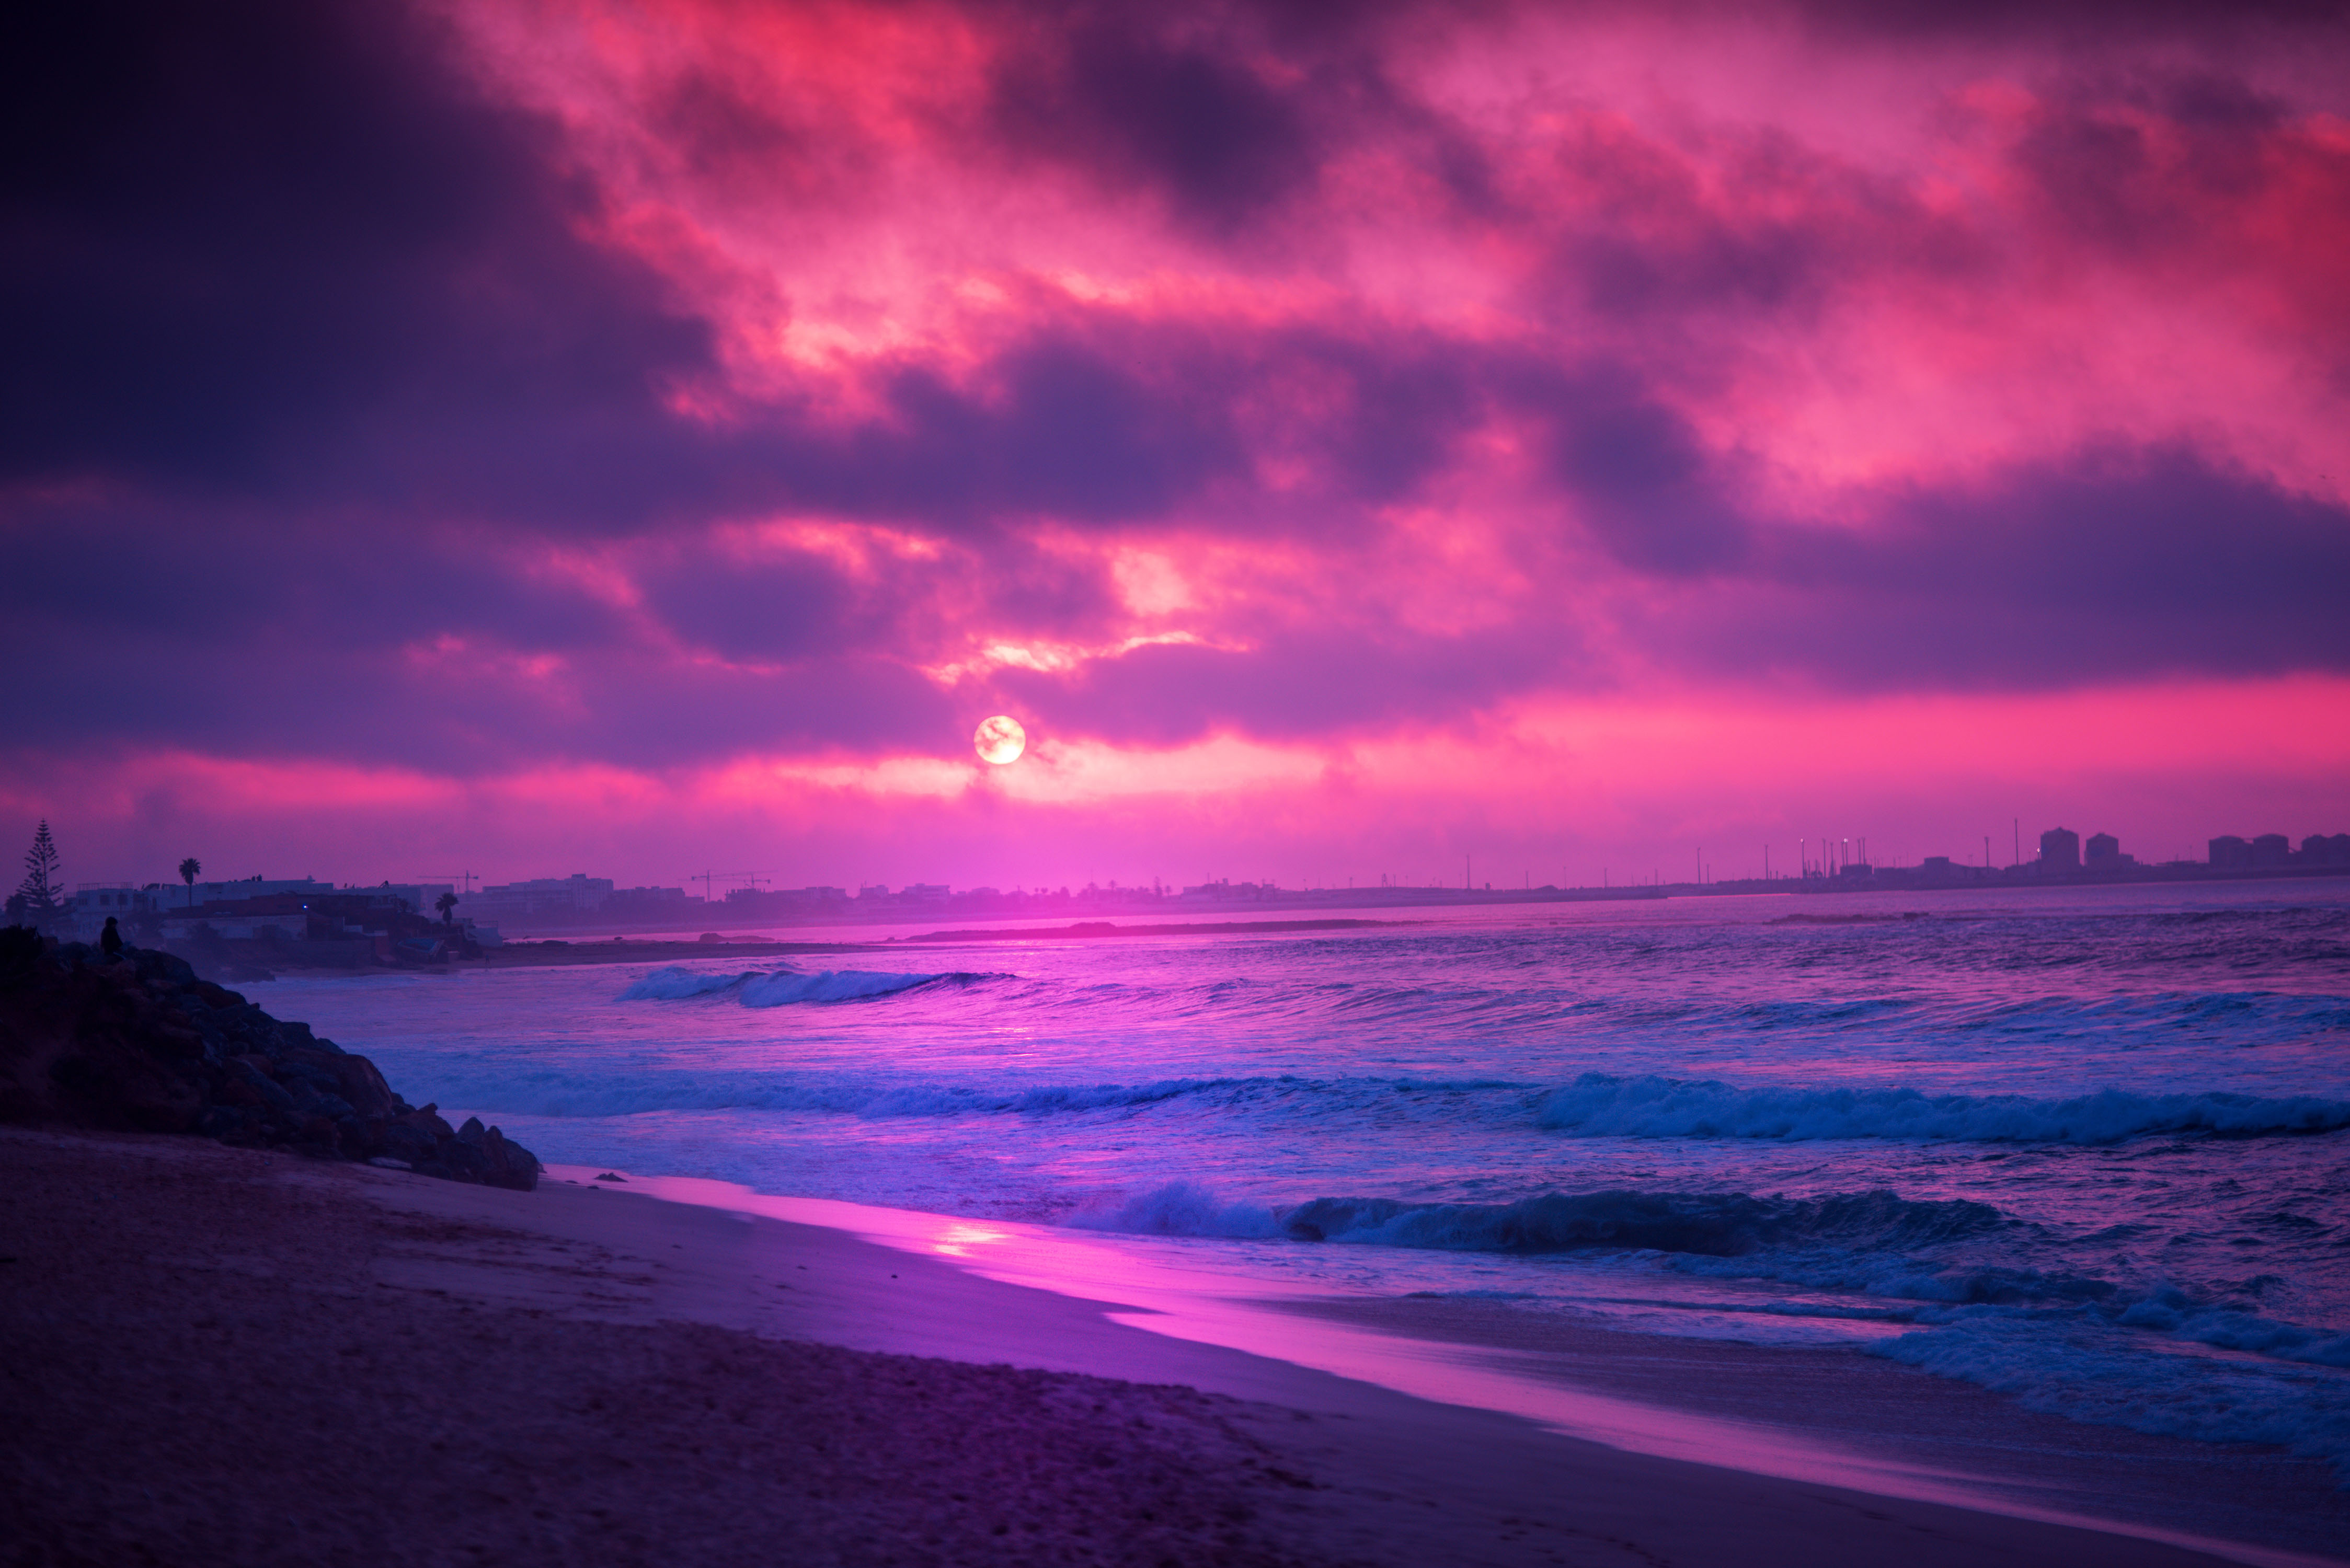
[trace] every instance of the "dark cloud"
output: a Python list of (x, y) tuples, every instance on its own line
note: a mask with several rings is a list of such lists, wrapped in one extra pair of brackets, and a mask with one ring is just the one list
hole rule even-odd
[(676, 443), (659, 400), (664, 383), (710, 370), (709, 328), (666, 306), (657, 276), (577, 237), (598, 208), (592, 190), (555, 171), (552, 130), (527, 115), (482, 103), (452, 74), (439, 31), (396, 7), (247, 0), (194, 9), (129, 0), (14, 11), (1, 123), (13, 151), (0, 178), (0, 292), (8, 300), (0, 360), (0, 477), (26, 480), (93, 473), (191, 492), (599, 511), (645, 501), (625, 475)]
[(1734, 462), (1709, 449), (1685, 417), (1668, 405), (1637, 370), (1621, 363), (1600, 361), (1570, 370), (1511, 366), (1500, 376), (1513, 404), (1548, 434), (1544, 475), (1575, 519), (1609, 556), (1636, 573), (1676, 579), (1701, 576), (1735, 568), (1748, 552), (1751, 531)]
[(237, 659), (255, 648), (386, 649), (445, 635), (477, 637), (493, 626), (499, 644), (541, 651), (571, 651), (605, 645), (624, 635), (624, 623), (609, 607), (558, 578), (522, 569), (495, 539), (459, 528), (422, 526), (395, 516), (296, 525), (277, 518), (175, 510), (133, 503), (68, 502), (19, 506), (0, 530), (8, 569), (0, 573), (0, 623), (27, 651), (48, 639), (111, 638), (134, 633), (235, 650)]
[(936, 748), (955, 728), (948, 700), (908, 662), (899, 618), (908, 607), (811, 559), (752, 568), (717, 558), (657, 562), (643, 575), (649, 606), (686, 644), (769, 666), (756, 670), (678, 654), (623, 614), (544, 566), (482, 550), (478, 536), (375, 528), (356, 535), (301, 534), (203, 518), (203, 527), (82, 520), (68, 528), (54, 515), (0, 535), (15, 570), (0, 575), (0, 662), (44, 673), (12, 689), (6, 715), (10, 747), (66, 750), (123, 737), (218, 755), (325, 755), (372, 764), (471, 772), (589, 762), (654, 767), (708, 763), (746, 751)]
[[(2236, 39), (2273, 30), (2341, 32), (2350, 13), (2338, 0), (2251, 0), (2219, 5), (2210, 0), (1794, 0), (1784, 6), (1765, 7), (1807, 19), (1820, 32), (1847, 36), (1922, 39), (2016, 38), (2055, 41), (2106, 47), (2161, 38)], [(1695, 10), (1754, 12), (1752, 5), (1700, 0)]]
[(667, 560), (637, 578), (647, 607), (690, 646), (707, 648), (733, 661), (753, 662), (795, 659), (883, 641), (892, 627), (889, 606), (876, 604), (845, 582), (837, 569), (811, 557), (752, 562), (713, 558), (699, 552)]
[(1867, 525), (1855, 530), (1771, 529), (1737, 592), (1689, 600), (1676, 635), (1700, 662), (1728, 671), (1783, 673), (1833, 686), (1865, 689), (2048, 689), (2091, 681), (2182, 675), (2265, 676), (2300, 670), (2350, 670), (2350, 619), (2341, 613), (2342, 584), (2350, 583), (2350, 509), (2297, 495), (2181, 446), (2109, 446), (2003, 471), (1977, 484), (1908, 489), (1876, 497)]
[[(1149, 381), (1134, 368), (1079, 341), (1048, 337), (1021, 345), (993, 364), (989, 385), (973, 393), (951, 389), (926, 369), (910, 367), (889, 388), (899, 427), (867, 431), (851, 445), (853, 482), (898, 497), (909, 512), (944, 516), (960, 512), (1026, 512), (1103, 521), (1158, 515), (1242, 466), (1242, 448), (1218, 386), (1178, 374)], [(851, 507), (870, 503), (845, 488), (840, 499)]]
[(1162, 198), (1185, 223), (1215, 234), (1232, 234), (1311, 183), (1321, 154), (1303, 93), (1265, 80), (1244, 61), (1236, 38), (1214, 26), (1212, 12), (1194, 12), (1185, 22), (1151, 8), (1112, 7), (1039, 23), (1024, 48), (1009, 55), (995, 81), (991, 127), (1003, 145), (1019, 154), (1078, 169), (1108, 192), (1141, 191)]
[(2290, 120), (2282, 103), (2234, 77), (2211, 71), (2123, 73), (2107, 70), (2068, 78), (2049, 88), (2012, 151), (2013, 166), (2036, 201), (2034, 215), (2051, 235), (2073, 237), (2127, 263), (2223, 242), (2257, 243), (2237, 231), (2244, 214), (2283, 184), (2300, 200), (2322, 203), (2348, 180), (2341, 154)]
[(682, 646), (711, 650), (730, 660), (763, 665), (838, 656), (889, 658), (909, 665), (943, 659), (964, 649), (964, 623), (980, 620), (1003, 636), (1036, 636), (1057, 641), (1100, 633), (1114, 607), (1097, 565), (1055, 556), (1015, 536), (910, 558), (877, 549), (851, 571), (829, 555), (792, 551), (745, 554), (739, 546), (691, 540), (655, 546), (632, 574), (644, 607)]

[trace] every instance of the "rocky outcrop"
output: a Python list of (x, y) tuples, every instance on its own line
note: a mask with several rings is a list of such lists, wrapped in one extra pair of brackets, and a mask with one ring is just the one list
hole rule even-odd
[(167, 952), (130, 947), (111, 960), (88, 944), (47, 942), (25, 927), (0, 929), (0, 1122), (195, 1134), (234, 1145), (281, 1147), (322, 1158), (374, 1161), (442, 1178), (528, 1190), (536, 1186), (540, 1164), (529, 1151), (473, 1118), (453, 1129), (432, 1105), (412, 1107), (390, 1087), (371, 1062), (314, 1034), (307, 1024), (277, 1020), (236, 992), (199, 978), (187, 961)]

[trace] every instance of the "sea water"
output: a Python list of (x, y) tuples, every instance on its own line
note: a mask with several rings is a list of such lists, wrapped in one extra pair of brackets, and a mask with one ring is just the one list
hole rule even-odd
[(1197, 1264), (1287, 1292), (1491, 1300), (1605, 1327), (1787, 1347), (1836, 1345), (1984, 1386), (2041, 1412), (2203, 1442), (2273, 1444), (2350, 1472), (2350, 884), (2272, 883), (2066, 890), (1729, 898), (1420, 911), (1348, 931), (895, 944), (824, 959), (571, 967), (275, 982), (257, 998), (378, 1062), (406, 1096), (482, 1115), (549, 1160), (725, 1179), (765, 1192), (1055, 1226), (1139, 1249), (1180, 1242)]

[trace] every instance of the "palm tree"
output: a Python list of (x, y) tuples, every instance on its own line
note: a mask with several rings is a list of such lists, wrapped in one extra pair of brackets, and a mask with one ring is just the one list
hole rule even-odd
[(182, 859), (178, 867), (178, 872), (189, 888), (188, 900), (189, 908), (192, 908), (192, 883), (203, 868), (200, 860), (192, 857)]
[(452, 923), (452, 912), (459, 901), (455, 894), (445, 890), (437, 899), (434, 906), (441, 913), (445, 926)]

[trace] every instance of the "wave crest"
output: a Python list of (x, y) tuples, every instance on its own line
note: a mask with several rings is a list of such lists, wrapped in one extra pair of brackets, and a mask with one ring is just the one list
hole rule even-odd
[(1923, 1140), (2104, 1144), (2147, 1135), (2196, 1133), (2239, 1137), (2337, 1131), (2350, 1127), (2350, 1102), (2307, 1096), (2271, 1098), (2222, 1092), (2142, 1095), (2114, 1089), (2057, 1100), (2018, 1096), (1931, 1095), (1907, 1087), (1831, 1088), (1749, 1087), (1715, 1081), (1590, 1073), (1542, 1096), (1535, 1117), (1544, 1127), (1579, 1137), (1764, 1138), (1790, 1140), (1889, 1138)]
[(804, 972), (786, 967), (774, 971), (718, 973), (664, 967), (640, 978), (621, 992), (619, 1001), (683, 1000), (732, 992), (743, 1006), (762, 1008), (796, 1004), (858, 1001), (899, 994), (938, 983), (968, 984), (995, 977), (972, 972), (901, 973), (849, 970)]
[(1506, 1204), (1432, 1203), (1374, 1198), (1319, 1198), (1284, 1209), (1222, 1201), (1206, 1187), (1178, 1182), (1068, 1218), (1065, 1223), (1089, 1229), (1165, 1235), (1258, 1237), (1434, 1250), (1535, 1254), (1603, 1249), (1732, 1258), (1769, 1249), (1829, 1246), (1854, 1251), (1893, 1251), (1982, 1235), (2009, 1223), (1994, 1207), (1971, 1200), (1909, 1200), (1883, 1189), (1817, 1199), (1794, 1199), (1738, 1193), (1663, 1193), (1613, 1189), (1575, 1194), (1550, 1192)]

